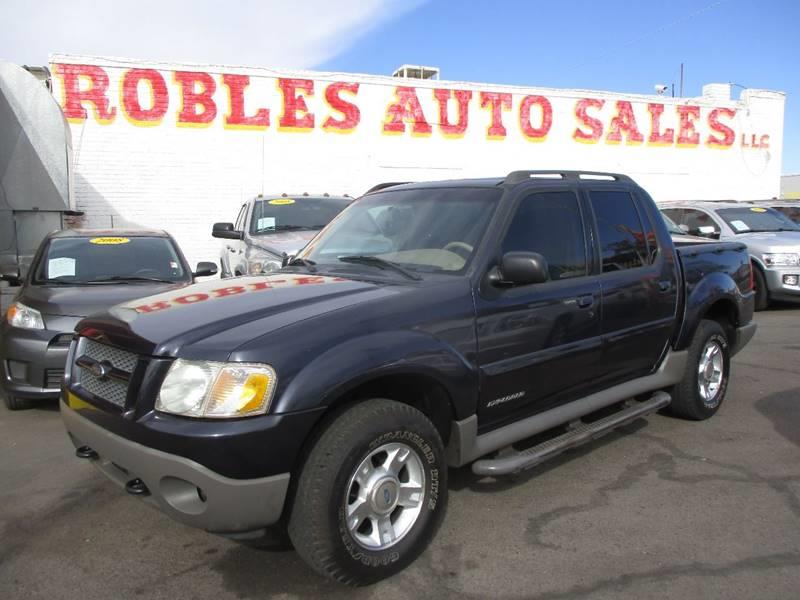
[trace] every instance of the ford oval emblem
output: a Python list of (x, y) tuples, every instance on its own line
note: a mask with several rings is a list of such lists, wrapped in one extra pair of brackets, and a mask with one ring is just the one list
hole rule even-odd
[(102, 362), (94, 362), (89, 369), (92, 374), (99, 380), (103, 380), (107, 379), (111, 371), (112, 367), (109, 363), (104, 361)]

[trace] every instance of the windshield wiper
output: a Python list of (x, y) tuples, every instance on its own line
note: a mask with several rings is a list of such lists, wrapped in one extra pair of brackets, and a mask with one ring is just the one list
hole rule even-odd
[(138, 276), (113, 276), (106, 278), (93, 280), (89, 283), (116, 282), (139, 281), (166, 283), (177, 283), (174, 281), (161, 278)]
[(409, 279), (420, 281), (422, 278), (418, 275), (414, 274), (396, 263), (371, 255), (352, 255), (348, 256), (337, 257), (339, 261), (360, 264), (364, 264), (374, 266), (383, 269), (387, 268), (392, 269)]
[(317, 271), (316, 267), (315, 269), (316, 262), (308, 259), (301, 258), (295, 257), (288, 262), (286, 266), (302, 266), (306, 267), (309, 272), (313, 273)]

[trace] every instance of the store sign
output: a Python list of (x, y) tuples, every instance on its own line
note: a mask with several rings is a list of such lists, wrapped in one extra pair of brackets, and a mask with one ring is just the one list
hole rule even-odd
[[(62, 110), (71, 123), (83, 123), (90, 119), (104, 126), (123, 119), (138, 127), (172, 126), (202, 128), (220, 124), (225, 128), (290, 133), (318, 131), (325, 133), (350, 133), (366, 128), (391, 136), (462, 138), (475, 127), (483, 129), (486, 139), (502, 141), (512, 136), (535, 142), (548, 142), (557, 119), (575, 123), (567, 129), (570, 141), (588, 144), (667, 146), (686, 149), (694, 147), (764, 149), (771, 145), (768, 132), (737, 130), (737, 110), (729, 107), (712, 107), (673, 102), (667, 103), (586, 96), (568, 99), (539, 94), (527, 95), (506, 91), (401, 85), (377, 85), (370, 82), (256, 77), (275, 80), (272, 94), (253, 89), (250, 75), (177, 70), (165, 71), (150, 68), (110, 69), (95, 65), (56, 63), (51, 68), (60, 85)], [(380, 116), (374, 120), (365, 118), (367, 104), (381, 102)]]

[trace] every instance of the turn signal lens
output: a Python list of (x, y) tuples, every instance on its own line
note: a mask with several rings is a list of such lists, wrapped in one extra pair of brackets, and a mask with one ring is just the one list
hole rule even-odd
[(6, 318), (9, 325), (20, 328), (27, 329), (45, 329), (44, 322), (40, 312), (19, 302), (16, 302), (11, 304), (6, 314)]
[(212, 389), (205, 413), (207, 417), (224, 416), (245, 416), (264, 413), (271, 394), (275, 379), (273, 374), (263, 367), (243, 366), (239, 367), (227, 366), (220, 372)]

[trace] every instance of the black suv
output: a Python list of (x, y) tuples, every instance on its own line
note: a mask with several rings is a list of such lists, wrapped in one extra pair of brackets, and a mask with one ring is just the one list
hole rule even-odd
[[(231, 537), (253, 537), (275, 522), (285, 527), (297, 551), (317, 571), (344, 583), (364, 584), (392, 575), (415, 559), (436, 533), (447, 507), (447, 467), (471, 464), (475, 474), (496, 476), (519, 471), (663, 407), (688, 419), (708, 419), (720, 408), (729, 379), (731, 357), (754, 335), (752, 270), (744, 244), (710, 243), (675, 247), (654, 203), (645, 191), (624, 175), (525, 172), (501, 178), (390, 186), (356, 200), (283, 269), (271, 275), (205, 283), (119, 305), (105, 315), (79, 323), (63, 394), (62, 417), (80, 456), (89, 459), (115, 481), (183, 523)], [(105, 392), (96, 384), (98, 364), (114, 373)], [(535, 435), (540, 443), (519, 451), (512, 444)]]
[(280, 268), (285, 258), (296, 254), (325, 226), (354, 199), (348, 196), (333, 196), (327, 195), (311, 196), (306, 193), (301, 195), (257, 196), (242, 205), (235, 223), (214, 223), (211, 236), (225, 239), (220, 255), (221, 274), (223, 278), (243, 275), (269, 273)]

